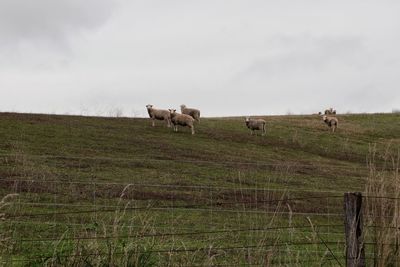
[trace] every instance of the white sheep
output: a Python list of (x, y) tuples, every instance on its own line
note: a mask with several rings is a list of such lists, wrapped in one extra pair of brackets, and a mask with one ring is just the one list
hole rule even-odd
[(153, 108), (153, 105), (148, 104), (146, 107), (149, 115), (152, 121), (152, 125), (154, 128), (155, 124), (155, 120), (165, 120), (167, 124), (167, 127), (171, 127), (171, 118), (170, 113), (168, 110), (158, 109)]
[(330, 109), (326, 109), (324, 113), (326, 115), (335, 115), (336, 114), (336, 110), (333, 110), (333, 108), (328, 108)]
[(325, 123), (330, 127), (332, 132), (336, 132), (335, 131), (338, 125), (338, 119), (335, 117), (334, 117), (323, 115), (322, 118)]
[(191, 116), (194, 119), (198, 122), (200, 122), (200, 110), (194, 108), (190, 108), (186, 107), (187, 106), (183, 104), (179, 107), (181, 107), (181, 113), (184, 114)]
[(254, 131), (257, 130), (261, 130), (263, 137), (266, 133), (266, 121), (262, 119), (254, 119), (247, 117), (246, 117), (245, 121), (246, 125), (251, 131), (251, 135), (253, 135)]
[(188, 126), (191, 130), (192, 135), (195, 134), (194, 127), (194, 118), (186, 114), (180, 114), (176, 113), (176, 109), (169, 109), (170, 114), (171, 118), (171, 121), (174, 126), (174, 131), (177, 132), (178, 132), (178, 125), (183, 126)]

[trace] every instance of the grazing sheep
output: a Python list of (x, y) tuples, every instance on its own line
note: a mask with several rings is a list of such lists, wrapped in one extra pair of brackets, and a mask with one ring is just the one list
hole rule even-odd
[(246, 117), (245, 121), (246, 125), (251, 131), (251, 135), (253, 135), (254, 131), (257, 130), (261, 130), (263, 137), (266, 133), (266, 121), (262, 119), (254, 119), (247, 117)]
[(332, 132), (336, 132), (335, 131), (338, 125), (338, 119), (335, 117), (334, 117), (323, 115), (322, 118), (325, 123), (330, 127)]
[(184, 114), (191, 116), (194, 119), (198, 122), (200, 122), (200, 110), (192, 108), (187, 108), (186, 105), (183, 104), (179, 107), (181, 107), (181, 113)]
[(167, 127), (171, 127), (171, 119), (170, 112), (167, 110), (157, 109), (153, 108), (153, 105), (147, 104), (146, 107), (149, 115), (152, 120), (152, 125), (154, 128), (155, 124), (155, 120), (165, 120), (167, 124)]
[(170, 114), (171, 118), (171, 121), (174, 126), (174, 131), (177, 132), (178, 130), (178, 125), (183, 126), (188, 126), (191, 130), (192, 135), (195, 133), (194, 128), (194, 118), (186, 114), (180, 114), (176, 113), (176, 109), (169, 109)]
[(335, 115), (336, 114), (336, 110), (333, 110), (333, 108), (328, 108), (330, 109), (326, 109), (324, 113), (326, 115)]

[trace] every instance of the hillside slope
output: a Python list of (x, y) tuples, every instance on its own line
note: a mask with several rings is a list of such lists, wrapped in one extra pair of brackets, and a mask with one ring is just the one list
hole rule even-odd
[[(55, 212), (72, 212), (126, 205), (158, 207), (145, 215), (148, 224), (159, 232), (161, 227), (167, 231), (221, 229), (264, 225), (270, 218), (253, 215), (240, 216), (234, 212), (229, 216), (221, 211), (228, 209), (247, 211), (289, 212), (300, 216), (289, 220), (291, 224), (304, 224), (304, 218), (299, 215), (306, 212), (316, 222), (340, 222), (341, 218), (319, 218), (318, 213), (339, 213), (342, 208), (341, 202), (333, 200), (321, 201), (319, 197), (328, 195), (336, 198), (348, 191), (362, 191), (368, 174), (367, 159), (375, 152), (374, 162), (383, 167), (387, 164), (390, 155), (395, 155), (400, 149), (400, 114), (376, 114), (338, 115), (339, 127), (336, 133), (332, 133), (317, 115), (301, 116), (263, 116), (267, 123), (267, 136), (251, 136), (241, 117), (219, 118), (203, 118), (200, 124), (196, 124), (196, 134), (192, 136), (187, 128), (176, 133), (159, 121), (154, 128), (148, 119), (130, 118), (110, 118), (8, 113), (0, 113), (0, 190), (2, 195), (18, 193), (18, 202), (6, 212), (10, 218), (9, 224), (1, 227), (11, 227), (15, 237), (39, 238), (31, 229), (33, 222), (36, 229), (44, 228), (39, 237), (59, 237), (68, 229), (70, 235), (82, 235), (82, 228), (93, 227), (111, 220), (113, 216), (88, 213), (79, 215), (37, 216), (32, 214), (51, 214)], [(48, 246), (38, 246), (34, 248), (14, 243), (13, 251), (18, 259), (26, 259), (31, 252), (41, 255), (48, 253)], [(191, 213), (188, 209), (163, 211), (165, 207), (175, 205), (192, 208), (218, 207), (220, 212), (214, 210)], [(196, 240), (186, 237), (179, 241), (187, 245), (206, 246), (216, 241)], [(255, 235), (239, 236), (237, 242), (241, 244), (257, 239)], [(285, 214), (269, 225), (282, 225), (289, 223)], [(294, 198), (300, 199), (281, 206), (275, 199)], [(138, 226), (143, 226), (143, 216), (132, 219)], [(44, 229), (51, 221), (56, 225), (51, 233)], [(216, 243), (224, 245), (232, 243), (224, 236)], [(166, 240), (159, 249), (172, 248)], [(216, 263), (233, 263), (225, 258)], [(68, 252), (73, 251), (74, 245), (69, 243), (71, 247)]]
[[(99, 181), (113, 181), (139, 183), (163, 183), (174, 184), (223, 185), (229, 184), (229, 176), (236, 176), (240, 172), (248, 184), (261, 183), (278, 168), (287, 169), (293, 174), (297, 189), (300, 183), (304, 188), (311, 189), (315, 186), (323, 186), (318, 189), (351, 190), (360, 187), (355, 183), (348, 183), (346, 177), (360, 177), (360, 171), (366, 167), (366, 158), (371, 145), (375, 145), (379, 151), (385, 151), (388, 146), (394, 150), (399, 149), (400, 137), (400, 116), (396, 114), (352, 115), (339, 115), (340, 122), (338, 132), (333, 135), (317, 116), (282, 116), (266, 117), (268, 133), (265, 137), (250, 135), (241, 118), (206, 118), (196, 127), (197, 135), (191, 136), (187, 128), (175, 133), (160, 122), (153, 128), (147, 119), (107, 118), (19, 114), (4, 114), (0, 115), (0, 156), (19, 155), (32, 165), (32, 173), (46, 169), (52, 179), (75, 180), (95, 179)], [(336, 183), (314, 184), (316, 177), (330, 181), (334, 178)], [(10, 176), (7, 166), (2, 165), (2, 176)], [(17, 172), (12, 177), (21, 176)]]

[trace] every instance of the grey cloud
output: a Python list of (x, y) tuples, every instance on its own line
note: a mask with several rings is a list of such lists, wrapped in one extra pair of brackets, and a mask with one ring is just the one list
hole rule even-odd
[(107, 20), (116, 6), (116, 2), (109, 0), (36, 0), (32, 1), (18, 0), (2, 0), (0, 3), (0, 44), (7, 45), (7, 44), (14, 45), (22, 41), (37, 42), (37, 41), (54, 42), (64, 42), (70, 34), (75, 34), (79, 32), (96, 28)]
[(345, 64), (349, 66), (353, 66), (359, 68), (363, 68), (365, 52), (362, 37), (331, 37), (291, 36), (278, 36), (269, 42), (274, 46), (278, 46), (282, 48), (280, 52), (265, 58), (257, 59), (249, 66), (237, 75), (242, 76), (259, 74), (268, 76), (276, 74), (283, 75), (287, 75), (295, 71), (305, 71), (309, 70), (319, 72), (333, 64)]
[(263, 114), (270, 112), (284, 113), (288, 111), (297, 112), (317, 112), (319, 108), (333, 106), (342, 112), (350, 110), (357, 112), (363, 112), (373, 110), (381, 110), (386, 106), (396, 105), (392, 94), (397, 90), (394, 86), (398, 80), (393, 72), (393, 66), (388, 67), (386, 63), (387, 55), (382, 54), (378, 55), (369, 50), (361, 36), (334, 36), (328, 37), (308, 36), (301, 35), (297, 36), (276, 36), (268, 42), (266, 49), (271, 49), (275, 52), (261, 58), (256, 59), (241, 71), (235, 74), (225, 86), (230, 88), (231, 99), (236, 99), (236, 105), (240, 105), (240, 95), (246, 94), (253, 104), (249, 112)]
[[(309, 113), (331, 106), (340, 111), (388, 111), (399, 106), (400, 101), (398, 92), (400, 59), (398, 47), (400, 43), (398, 10), (400, 6), (397, 2), (356, 1), (351, 3), (343, 0), (330, 2), (310, 0), (299, 3), (292, 1), (248, 1), (240, 0), (210, 1), (184, 1), (68, 0), (0, 0), (0, 110), (35, 111), (79, 112), (83, 109), (103, 111), (110, 107), (120, 107), (127, 111), (134, 109), (145, 112), (144, 107), (150, 103), (163, 108), (176, 107), (183, 103), (200, 108), (205, 116), (256, 114)], [(23, 102), (20, 95), (25, 95)]]

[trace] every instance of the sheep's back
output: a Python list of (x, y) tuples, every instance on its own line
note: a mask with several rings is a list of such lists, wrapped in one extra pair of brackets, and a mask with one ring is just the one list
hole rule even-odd
[(191, 125), (193, 124), (194, 120), (192, 117), (186, 114), (176, 114), (175, 116), (171, 117), (171, 122), (172, 120), (173, 124), (177, 124), (182, 126)]
[(334, 117), (327, 117), (325, 121), (325, 123), (329, 126), (338, 125), (338, 119)]
[(200, 111), (197, 109), (189, 108), (185, 108), (182, 110), (182, 114), (191, 115), (189, 116), (198, 115), (200, 114)]
[(170, 112), (167, 110), (161, 110), (161, 109), (159, 110), (153, 109), (153, 113), (155, 118), (157, 119), (161, 119), (170, 118)]
[(265, 120), (259, 119), (255, 120), (251, 120), (247, 122), (249, 123), (246, 123), (247, 127), (251, 129), (256, 129), (260, 130), (262, 129), (264, 124), (266, 124)]

